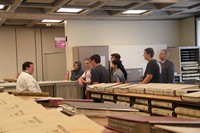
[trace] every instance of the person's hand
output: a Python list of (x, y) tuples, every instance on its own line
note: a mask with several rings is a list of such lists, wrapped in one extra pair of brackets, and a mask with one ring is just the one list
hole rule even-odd
[(82, 86), (84, 85), (82, 81), (78, 80), (79, 85)]

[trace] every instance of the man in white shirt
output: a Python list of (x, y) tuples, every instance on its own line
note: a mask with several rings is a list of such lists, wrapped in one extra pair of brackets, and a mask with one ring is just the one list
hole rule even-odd
[(20, 92), (21, 91), (27, 91), (38, 92), (42, 92), (40, 88), (40, 87), (37, 82), (33, 77), (32, 75), (34, 70), (34, 66), (32, 62), (25, 62), (24, 64), (23, 62), (22, 69), (23, 70), (20, 74), (17, 80), (16, 89), (16, 90)]
[(81, 87), (83, 87), (83, 99), (87, 99), (87, 94), (86, 90), (89, 84), (90, 86), (91, 82), (91, 72), (92, 66), (90, 58), (86, 58), (85, 61), (85, 65), (86, 69), (84, 73), (83, 73), (81, 77), (79, 77), (78, 82)]

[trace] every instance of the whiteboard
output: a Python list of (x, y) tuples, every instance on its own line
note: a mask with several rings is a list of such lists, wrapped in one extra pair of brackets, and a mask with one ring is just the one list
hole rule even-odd
[(143, 72), (145, 70), (147, 62), (144, 58), (143, 56), (144, 52), (144, 48), (145, 49), (149, 47), (150, 47), (154, 49), (154, 57), (152, 57), (158, 61), (159, 61), (159, 56), (160, 50), (168, 48), (166, 44), (157, 44), (153, 45), (127, 45), (113, 46), (109, 46), (109, 55), (111, 55), (113, 53), (119, 53), (121, 56), (121, 60), (123, 64), (126, 69), (133, 68), (143, 68)]

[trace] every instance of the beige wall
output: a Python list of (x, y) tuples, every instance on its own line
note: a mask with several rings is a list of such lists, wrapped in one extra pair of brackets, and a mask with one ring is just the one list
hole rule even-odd
[(16, 76), (17, 74), (17, 63), (16, 46), (16, 42), (15, 29), (13, 28), (0, 28), (0, 65), (0, 79), (5, 78), (12, 78)]
[(193, 17), (186, 19), (180, 21), (181, 37), (180, 47), (181, 46), (195, 46), (195, 18)]
[[(65, 49), (61, 49), (55, 48), (54, 38), (57, 37), (64, 37), (64, 29), (50, 29), (28, 28), (0, 28), (0, 54), (1, 58), (0, 59), (1, 63), (0, 74), (0, 79), (7, 78), (15, 78), (16, 74), (21, 72), (22, 68), (22, 63), (26, 61), (31, 61), (34, 63), (35, 67), (35, 71), (33, 75), (37, 80), (44, 80), (44, 70), (48, 68), (43, 67), (45, 66), (44, 60), (44, 53), (47, 52), (54, 53), (61, 52), (65, 54)], [(49, 67), (54, 67), (59, 69), (59, 65), (58, 64), (54, 66)], [(56, 74), (54, 79), (58, 78)], [(65, 73), (65, 70), (62, 70), (63, 73)], [(66, 68), (66, 65), (62, 67)], [(64, 79), (64, 75), (62, 76), (63, 78), (61, 79)], [(64, 59), (64, 63), (65, 61), (67, 59)]]
[(36, 70), (34, 76), (39, 80), (44, 80), (44, 54), (48, 54), (47, 59), (51, 58), (51, 53), (56, 53), (56, 56), (60, 57), (60, 55), (66, 50), (56, 49), (54, 46), (54, 37), (64, 37), (64, 33), (68, 38), (68, 45), (66, 48), (67, 68), (70, 69), (73, 63), (72, 60), (72, 46), (85, 46), (106, 45), (110, 46), (137, 45), (148, 45), (165, 44), (168, 46), (173, 46), (194, 45), (195, 39), (194, 18), (190, 18), (184, 20), (162, 21), (85, 21), (73, 20), (67, 21), (66, 28), (64, 29), (60, 29), (20, 28), (0, 28), (0, 60), (2, 63), (0, 71), (0, 79), (5, 78), (14, 78), (17, 73), (21, 71), (21, 63), (25, 60), (33, 60), (35, 64)]
[(72, 64), (72, 47), (75, 46), (88, 46), (103, 45), (107, 45), (111, 46), (118, 45), (122, 46), (125, 45), (148, 45), (165, 44), (168, 46), (176, 46), (180, 44), (180, 21), (124, 21), (84, 21), (70, 20), (72, 21), (67, 21), (67, 26), (66, 33), (68, 37), (68, 52), (67, 56), (68, 64), (68, 68), (71, 68)]

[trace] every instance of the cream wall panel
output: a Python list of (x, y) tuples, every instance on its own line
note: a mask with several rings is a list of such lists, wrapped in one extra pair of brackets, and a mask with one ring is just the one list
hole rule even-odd
[(43, 60), (43, 68), (44, 74), (43, 72), (44, 80), (60, 80), (65, 79), (66, 67), (66, 57), (65, 48), (56, 48), (55, 45), (55, 37), (65, 37), (64, 30), (65, 29), (42, 29), (42, 36)]
[(193, 17), (190, 18), (182, 20), (181, 21), (180, 25), (181, 29), (181, 41), (180, 46), (195, 46), (195, 18)]
[(64, 80), (65, 78), (65, 73), (66, 69), (65, 64), (66, 66), (65, 61), (66, 58), (64, 57), (66, 56), (65, 52), (60, 53), (56, 52), (54, 53), (45, 53), (44, 56), (44, 80), (47, 81), (52, 80), (50, 81), (57, 80)]
[(151, 45), (149, 46), (156, 44), (165, 44), (168, 46), (175, 46), (179, 44), (180, 44), (180, 21), (144, 21), (86, 21), (69, 20), (67, 23), (66, 35), (68, 36), (68, 50), (67, 57), (68, 63), (69, 61), (67, 68), (71, 68), (73, 62), (72, 59), (72, 47), (75, 46), (81, 46), (110, 45), (108, 46), (119, 45), (121, 46), (126, 45)]
[(18, 67), (18, 71), (21, 72), (22, 70), (22, 64), (26, 61), (30, 61), (34, 63), (35, 70), (33, 75), (36, 79), (37, 77), (36, 73), (37, 69), (36, 54), (35, 38), (35, 34), (34, 29), (28, 28), (16, 28), (17, 45), (17, 53)]
[(42, 61), (43, 63), (42, 56), (42, 44), (41, 39), (42, 41), (41, 34), (41, 29), (35, 29), (35, 35), (36, 41), (35, 39), (36, 45), (36, 56), (37, 68), (37, 72), (36, 70), (37, 74), (36, 73), (38, 81), (43, 81), (43, 68)]
[(7, 78), (15, 78), (17, 74), (17, 69), (16, 54), (15, 33), (15, 29), (13, 28), (0, 28), (0, 60), (1, 64), (0, 71), (0, 79)]

